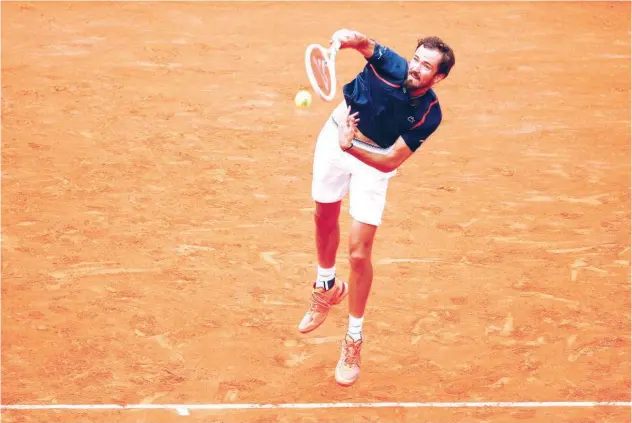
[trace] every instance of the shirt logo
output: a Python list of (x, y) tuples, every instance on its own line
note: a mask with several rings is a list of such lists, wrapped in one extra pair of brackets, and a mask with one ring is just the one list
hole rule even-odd
[(410, 116), (406, 119), (411, 123), (413, 123), (415, 119), (414, 118), (413, 116)]

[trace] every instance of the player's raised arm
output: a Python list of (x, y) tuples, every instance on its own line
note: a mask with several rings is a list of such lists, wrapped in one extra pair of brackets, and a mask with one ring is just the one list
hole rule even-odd
[(346, 48), (351, 48), (356, 50), (361, 53), (364, 57), (368, 59), (372, 57), (375, 49), (375, 41), (369, 38), (365, 35), (357, 31), (346, 29), (340, 29), (333, 34), (330, 43), (332, 44), (339, 43), (341, 49)]

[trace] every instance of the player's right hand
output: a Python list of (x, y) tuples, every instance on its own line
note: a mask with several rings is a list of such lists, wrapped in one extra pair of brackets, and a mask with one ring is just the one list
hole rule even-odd
[(360, 34), (354, 31), (347, 29), (340, 29), (335, 32), (332, 36), (330, 42), (330, 46), (338, 49), (343, 48), (352, 47), (350, 48), (356, 47), (354, 43), (360, 38), (359, 36)]

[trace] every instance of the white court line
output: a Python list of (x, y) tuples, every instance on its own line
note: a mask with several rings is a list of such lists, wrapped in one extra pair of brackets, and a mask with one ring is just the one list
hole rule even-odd
[(484, 408), (488, 407), (497, 408), (532, 408), (555, 407), (632, 407), (632, 402), (613, 401), (615, 402), (395, 402), (353, 403), (346, 402), (338, 403), (292, 403), (270, 404), (243, 403), (225, 404), (91, 404), (76, 404), (58, 404), (36, 405), (23, 404), (9, 405), (0, 405), (0, 409), (5, 410), (124, 410), (140, 409), (149, 410), (175, 410), (179, 413), (188, 410), (235, 410), (280, 409), (322, 409), (345, 408)]

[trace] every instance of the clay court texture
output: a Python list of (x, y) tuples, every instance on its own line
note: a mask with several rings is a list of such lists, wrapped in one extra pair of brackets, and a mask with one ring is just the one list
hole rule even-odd
[[(353, 2), (2, 2), (2, 422), (574, 422), (630, 422), (630, 2)], [(420, 35), (439, 35), (454, 47), (457, 61), (451, 75), (435, 88), (443, 108), (444, 123), (391, 180), (386, 211), (374, 248), (375, 280), (366, 315), (361, 377), (350, 389), (337, 386), (332, 375), (347, 324), (346, 304), (335, 307), (322, 328), (303, 336), (296, 327), (307, 307), (316, 266), (310, 186), (315, 139), (334, 105), (317, 99), (308, 110), (294, 107), (295, 92), (308, 88), (303, 56), (308, 43), (326, 43), (337, 28), (358, 29), (409, 58)], [(338, 77), (344, 83), (360, 71), (365, 59), (345, 49), (338, 56)], [(343, 203), (339, 275), (347, 277), (348, 202)], [(171, 409), (172, 404), (216, 405), (220, 408)], [(270, 408), (230, 409), (234, 404), (276, 405)], [(322, 404), (313, 408), (282, 408), (283, 404)], [(422, 406), (432, 403), (459, 403), (438, 408)], [(543, 406), (553, 400), (573, 404)], [(122, 406), (98, 409), (99, 403)]]

